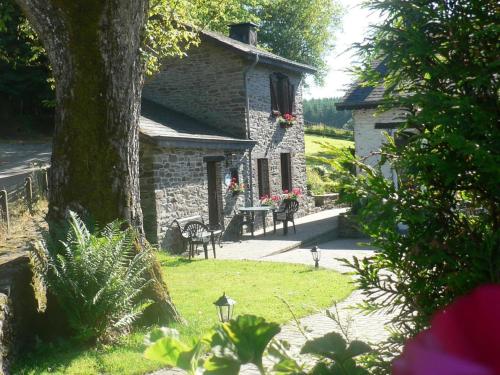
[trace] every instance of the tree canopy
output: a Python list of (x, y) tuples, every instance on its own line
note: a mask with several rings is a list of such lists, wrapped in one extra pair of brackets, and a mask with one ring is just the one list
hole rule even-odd
[(335, 104), (340, 101), (340, 98), (321, 98), (319, 99), (314, 99), (304, 100), (303, 106), (304, 120), (308, 123), (312, 123), (317, 124), (321, 123), (330, 126), (338, 128), (343, 128), (346, 123), (352, 119), (352, 112), (347, 110), (341, 111), (337, 111)]
[[(283, 1), (259, 0), (159, 0), (150, 2), (148, 22), (146, 26), (147, 32), (142, 51), (144, 56), (146, 72), (151, 74), (157, 70), (162, 59), (169, 56), (183, 56), (191, 45), (200, 43), (191, 26), (227, 33), (229, 24), (250, 21), (259, 24), (259, 46), (287, 58), (314, 66), (319, 70), (316, 76), (317, 81), (321, 82), (326, 72), (325, 55), (333, 48), (334, 32), (339, 26), (342, 9), (335, 0), (300, 0), (292, 2)], [(44, 49), (26, 19), (22, 14), (13, 0), (8, 0), (0, 2), (0, 63), (2, 67), (0, 77), (0, 92), (11, 95), (29, 97), (38, 102), (53, 103), (53, 95), (50, 91), (50, 70)], [(33, 95), (25, 95), (30, 91)]]

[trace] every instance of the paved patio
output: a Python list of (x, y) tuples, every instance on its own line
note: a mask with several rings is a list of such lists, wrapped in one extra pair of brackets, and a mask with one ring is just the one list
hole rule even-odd
[(344, 207), (339, 209), (332, 209), (305, 216), (296, 220), (296, 227), (297, 233), (294, 233), (292, 226), (290, 224), (287, 236), (283, 235), (283, 230), (281, 224), (277, 226), (276, 234), (273, 234), (273, 230), (272, 225), (267, 227), (267, 234), (263, 235), (263, 230), (256, 231), (254, 239), (249, 235), (245, 235), (242, 242), (224, 242), (222, 248), (216, 247), (217, 258), (224, 259), (247, 259), (254, 260), (263, 258), (273, 254), (282, 253), (309, 243), (322, 242), (336, 237), (336, 231), (338, 223), (338, 215), (346, 210)]

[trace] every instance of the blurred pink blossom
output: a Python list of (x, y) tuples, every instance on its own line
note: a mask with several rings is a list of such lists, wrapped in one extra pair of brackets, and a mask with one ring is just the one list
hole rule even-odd
[(393, 375), (500, 375), (500, 285), (486, 285), (476, 289), (473, 293), (459, 298), (444, 310), (436, 314), (429, 329), (424, 331), (405, 345), (402, 355), (393, 362)]

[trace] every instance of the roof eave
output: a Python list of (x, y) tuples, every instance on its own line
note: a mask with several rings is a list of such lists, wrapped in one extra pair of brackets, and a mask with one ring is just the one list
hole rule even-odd
[(313, 67), (308, 65), (290, 61), (288, 62), (282, 61), (265, 56), (259, 54), (252, 51), (244, 51), (237, 48), (207, 33), (202, 32), (202, 36), (203, 36), (227, 48), (229, 48), (235, 52), (241, 55), (254, 57), (258, 55), (259, 57), (259, 62), (262, 63), (287, 69), (302, 73), (313, 74), (317, 72), (317, 69)]
[[(260, 56), (259, 60), (261, 63), (282, 68), (302, 73), (315, 74), (318, 70), (310, 66), (301, 64), (296, 64), (288, 63), (277, 60), (272, 59), (264, 56)], [(253, 56), (257, 55), (251, 52), (247, 54), (252, 54)]]
[(354, 102), (356, 103), (342, 102), (336, 103), (335, 106), (337, 110), (346, 110), (367, 109), (371, 109), (376, 108), (384, 102), (380, 101), (371, 101), (369, 102)]
[(147, 134), (141, 133), (145, 140), (156, 145), (161, 147), (182, 148), (214, 148), (238, 150), (245, 150), (253, 148), (257, 143), (257, 141), (240, 139), (218, 139), (196, 138), (181, 136), (162, 136), (158, 135), (152, 136)]

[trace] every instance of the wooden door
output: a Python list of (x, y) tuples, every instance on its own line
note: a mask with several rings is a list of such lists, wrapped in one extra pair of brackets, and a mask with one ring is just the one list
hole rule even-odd
[(213, 161), (208, 161), (207, 164), (208, 191), (209, 222), (210, 227), (217, 227), (220, 223), (220, 206), (218, 197), (217, 180), (217, 162)]

